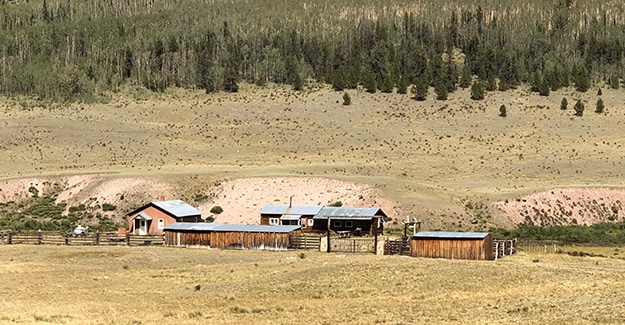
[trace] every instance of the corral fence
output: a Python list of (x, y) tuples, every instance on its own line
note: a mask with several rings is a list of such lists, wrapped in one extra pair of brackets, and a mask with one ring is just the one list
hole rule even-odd
[(407, 236), (406, 238), (392, 239), (387, 239), (384, 244), (384, 255), (410, 255), (410, 240)]
[(26, 233), (5, 231), (0, 233), (0, 244), (12, 245), (19, 244), (42, 245), (63, 245), (86, 246), (111, 245), (142, 246), (164, 246), (164, 236), (142, 236), (126, 234), (110, 233), (101, 233), (99, 232), (76, 236), (72, 233), (46, 232), (40, 232)]
[(493, 239), (493, 249), (494, 259), (496, 260), (505, 256), (515, 254), (517, 249), (517, 240)]
[(528, 240), (521, 240), (518, 244), (518, 250), (529, 253), (562, 253), (563, 249), (564, 243), (560, 241), (550, 241)]
[(321, 236), (318, 234), (302, 234), (300, 235), (291, 235), (289, 249), (293, 249), (320, 250), (320, 244)]
[(356, 253), (376, 253), (375, 244), (375, 238), (366, 237), (364, 238), (352, 238), (330, 237), (330, 251), (333, 252)]

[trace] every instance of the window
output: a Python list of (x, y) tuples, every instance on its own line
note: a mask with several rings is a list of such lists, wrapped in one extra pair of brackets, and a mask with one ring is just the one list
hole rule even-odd
[(333, 223), (333, 227), (336, 228), (341, 228), (342, 226), (342, 221), (334, 221)]
[(309, 227), (313, 227), (314, 223), (314, 220), (312, 219), (308, 219), (308, 225)]
[(278, 219), (280, 218), (270, 218), (269, 220), (269, 224), (272, 225), (278, 225), (280, 220)]
[(164, 219), (158, 219), (158, 225), (157, 225), (159, 230), (165, 229), (164, 228)]
[(345, 227), (348, 228), (352, 228), (353, 226), (353, 221), (345, 221)]

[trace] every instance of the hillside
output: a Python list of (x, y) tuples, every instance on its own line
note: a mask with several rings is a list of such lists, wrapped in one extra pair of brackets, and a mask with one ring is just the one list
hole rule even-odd
[[(573, 116), (573, 109), (560, 110), (561, 98), (580, 99), (589, 107), (597, 100), (596, 89), (582, 94), (568, 88), (552, 92), (549, 97), (533, 96), (523, 89), (489, 93), (484, 101), (472, 101), (464, 89), (443, 102), (430, 98), (420, 103), (405, 95), (351, 91), (352, 105), (342, 106), (341, 93), (313, 83), (303, 91), (293, 91), (288, 87), (243, 85), (240, 93), (213, 93), (175, 89), (160, 95), (137, 97), (134, 89), (116, 95), (109, 104), (66, 104), (47, 108), (10, 99), (2, 100), (0, 138), (4, 155), (0, 156), (0, 199), (5, 202), (28, 196), (30, 185), (61, 184), (56, 200), (69, 206), (113, 204), (118, 208), (105, 214), (119, 222), (131, 208), (161, 196), (185, 199), (208, 210), (214, 205), (230, 208), (229, 222), (251, 222), (262, 205), (279, 201), (285, 203), (291, 195), (300, 204), (341, 201), (350, 204), (383, 205), (398, 221), (408, 215), (422, 219), (426, 229), (487, 229), (492, 226), (510, 227), (530, 217), (536, 224), (590, 223), (623, 219), (621, 211), (623, 178), (622, 151), (623, 96), (619, 90), (602, 89), (606, 110), (602, 113), (586, 112), (583, 117)], [(287, 176), (295, 177), (287, 186), (270, 180)], [(498, 117), (500, 105), (507, 105), (507, 117)], [(358, 201), (360, 194), (373, 200)], [(208, 197), (195, 202), (197, 195)]]

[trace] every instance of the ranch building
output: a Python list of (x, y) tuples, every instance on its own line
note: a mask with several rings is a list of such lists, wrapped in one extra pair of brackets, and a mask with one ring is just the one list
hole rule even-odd
[(289, 248), (291, 241), (291, 236), (297, 236), (301, 235), (301, 230), (300, 226), (294, 225), (278, 225), (274, 226), (262, 225), (249, 225), (227, 224), (178, 222), (165, 227), (165, 246), (186, 247), (220, 248), (241, 249), (274, 250), (285, 250)]
[(441, 258), (454, 259), (481, 260), (494, 260), (493, 241), (492, 234), (485, 232), (445, 232), (421, 231), (412, 236), (411, 243), (411, 256), (416, 257)]
[(301, 206), (279, 205), (273, 205), (269, 204), (262, 208), (260, 213), (261, 225), (297, 225), (301, 226), (303, 231), (307, 232), (314, 226), (313, 218), (324, 206)]
[(388, 216), (381, 209), (377, 208), (332, 207), (320, 206), (306, 206), (272, 205), (271, 204), (262, 208), (260, 213), (261, 225), (300, 225), (303, 232), (324, 233), (330, 230), (338, 233), (359, 236), (365, 235), (370, 236), (383, 234), (383, 226)]
[(167, 226), (177, 222), (195, 222), (202, 221), (201, 216), (202, 212), (190, 205), (180, 200), (169, 200), (165, 201), (153, 201), (127, 214), (129, 230), (130, 234), (137, 235), (162, 235), (164, 230)]

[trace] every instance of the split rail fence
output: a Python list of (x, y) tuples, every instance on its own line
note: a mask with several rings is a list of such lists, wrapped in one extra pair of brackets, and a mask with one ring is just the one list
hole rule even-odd
[(162, 236), (141, 236), (125, 234), (111, 233), (91, 233), (84, 235), (75, 236), (71, 233), (45, 232), (24, 233), (10, 232), (0, 232), (0, 244), (12, 245), (19, 244), (42, 245), (63, 245), (86, 246), (111, 245), (142, 246), (164, 246), (164, 240)]

